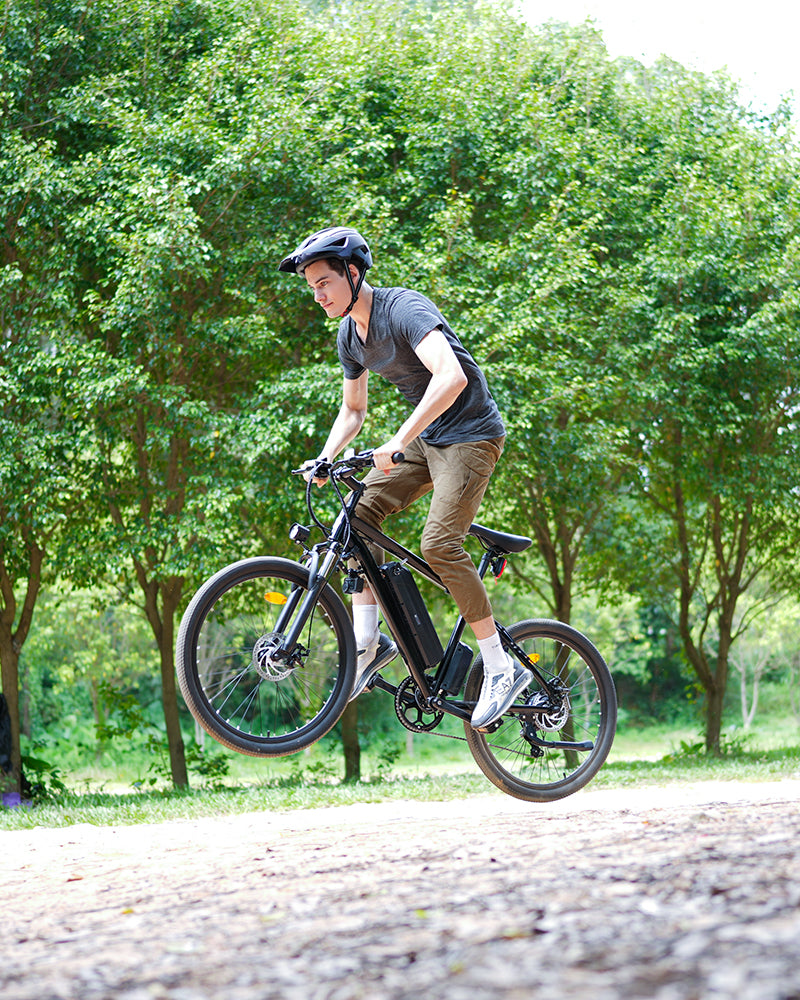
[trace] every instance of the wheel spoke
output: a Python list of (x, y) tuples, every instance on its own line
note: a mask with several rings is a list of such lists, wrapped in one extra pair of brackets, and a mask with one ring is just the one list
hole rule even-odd
[[(611, 677), (601, 656), (588, 640), (562, 623), (531, 620), (511, 627), (508, 631), (514, 641), (535, 664), (540, 675), (552, 683), (552, 692), (541, 691), (536, 683), (520, 698), (518, 705), (527, 704), (536, 711), (525, 716), (505, 715), (499, 728), (490, 734), (479, 733), (464, 726), (470, 749), (487, 777), (509, 794), (533, 800), (548, 800), (571, 794), (591, 779), (604, 761), (610, 748), (616, 722), (616, 698)], [(482, 666), (477, 662), (468, 681), (467, 698), (476, 697), (482, 680)], [(591, 742), (591, 749), (544, 747), (540, 742)]]
[(346, 705), (354, 671), (355, 647), (350, 619), (342, 603), (330, 588), (323, 588), (318, 604), (305, 623), (292, 659), (281, 658), (282, 629), (290, 627), (286, 617), (297, 613), (308, 577), (306, 568), (286, 560), (264, 558), (235, 564), (213, 578), (196, 594), (181, 624), (178, 646), (178, 677), (188, 706), (203, 727), (220, 742), (246, 753), (268, 756), (292, 752), (314, 742), (334, 725)]

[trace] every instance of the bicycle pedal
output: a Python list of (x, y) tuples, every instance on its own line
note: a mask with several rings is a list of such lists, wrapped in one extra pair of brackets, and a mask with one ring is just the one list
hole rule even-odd
[(488, 725), (480, 727), (473, 727), (474, 730), (483, 734), (492, 734), (498, 730), (502, 726), (504, 719), (502, 716), (500, 719)]
[(392, 694), (393, 696), (396, 691), (396, 687), (385, 680), (379, 672), (371, 678), (366, 687), (365, 690), (369, 691), (377, 688)]

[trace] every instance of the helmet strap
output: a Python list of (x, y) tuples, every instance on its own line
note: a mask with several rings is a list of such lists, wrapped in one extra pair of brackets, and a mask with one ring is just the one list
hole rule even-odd
[(352, 296), (350, 304), (342, 314), (342, 318), (347, 317), (350, 313), (356, 302), (365, 276), (365, 270), (360, 271), (357, 283), (354, 283), (350, 270), (350, 264), (346, 261), (345, 269), (351, 291)]

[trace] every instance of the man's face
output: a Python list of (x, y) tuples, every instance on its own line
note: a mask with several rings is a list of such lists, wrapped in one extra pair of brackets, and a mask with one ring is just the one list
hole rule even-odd
[(351, 289), (346, 275), (337, 273), (325, 259), (311, 262), (304, 270), (304, 276), (309, 286), (314, 291), (314, 298), (330, 318), (342, 315), (349, 305), (352, 295)]

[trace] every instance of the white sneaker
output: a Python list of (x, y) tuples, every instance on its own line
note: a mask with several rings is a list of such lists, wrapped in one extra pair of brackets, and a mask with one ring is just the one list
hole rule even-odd
[(355, 682), (349, 701), (353, 700), (361, 694), (375, 675), (399, 653), (396, 645), (389, 637), (379, 632), (376, 639), (367, 647), (358, 651)]
[(513, 703), (516, 697), (534, 678), (531, 672), (509, 657), (507, 669), (501, 672), (485, 674), (479, 699), (472, 714), (471, 724), (474, 729), (483, 729), (496, 722)]

